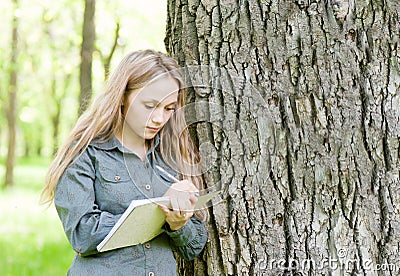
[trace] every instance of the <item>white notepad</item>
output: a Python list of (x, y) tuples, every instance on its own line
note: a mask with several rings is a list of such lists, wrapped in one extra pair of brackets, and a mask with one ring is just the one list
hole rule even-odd
[[(162, 233), (162, 228), (166, 221), (164, 214), (157, 204), (162, 204), (171, 207), (169, 197), (159, 197), (150, 199), (136, 200), (132, 201), (128, 208), (114, 226), (109, 233), (97, 247), (98, 252), (102, 252), (110, 250), (144, 243), (152, 239)], [(216, 192), (212, 192), (198, 197), (198, 200), (195, 206), (195, 210), (202, 208), (209, 200), (219, 193), (218, 191)]]

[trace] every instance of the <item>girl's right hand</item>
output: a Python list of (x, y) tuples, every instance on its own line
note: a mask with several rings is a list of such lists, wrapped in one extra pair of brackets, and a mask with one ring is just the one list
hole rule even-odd
[(167, 192), (163, 195), (165, 196), (169, 196), (174, 193), (177, 192), (197, 193), (198, 193), (198, 188), (191, 182), (187, 180), (182, 180), (171, 185)]
[(167, 208), (166, 206), (160, 205), (160, 207), (166, 215), (166, 222), (170, 225), (171, 230), (175, 231), (179, 229), (184, 226), (189, 219), (193, 216), (194, 208), (197, 201), (196, 193), (198, 193), (198, 189), (194, 185), (194, 184), (187, 180), (183, 180), (173, 184), (164, 195), (170, 197), (171, 203), (171, 209)]

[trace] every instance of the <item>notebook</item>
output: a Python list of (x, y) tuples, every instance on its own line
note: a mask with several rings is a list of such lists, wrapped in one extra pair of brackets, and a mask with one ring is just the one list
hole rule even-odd
[[(140, 200), (133, 200), (127, 209), (111, 230), (109, 233), (97, 247), (98, 252), (102, 252), (110, 250), (144, 243), (154, 238), (163, 232), (162, 228), (166, 221), (165, 215), (158, 206), (159, 203), (171, 208), (169, 197), (159, 197)], [(219, 193), (218, 191), (216, 192), (212, 192), (199, 196), (195, 206), (195, 210), (201, 209), (212, 198)]]

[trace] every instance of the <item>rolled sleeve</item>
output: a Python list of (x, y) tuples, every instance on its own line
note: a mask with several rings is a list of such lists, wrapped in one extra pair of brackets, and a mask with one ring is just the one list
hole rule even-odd
[(111, 213), (100, 210), (95, 202), (95, 195), (93, 186), (95, 175), (95, 171), (87, 149), (82, 155), (67, 168), (57, 184), (54, 201), (56, 209), (64, 228), (67, 237), (75, 251), (82, 256), (85, 256), (97, 253), (96, 247), (104, 238), (109, 232), (121, 215), (115, 215)]
[(183, 227), (176, 231), (172, 231), (166, 230), (167, 235), (170, 237), (178, 253), (183, 259), (188, 260), (192, 260), (200, 254), (204, 248), (207, 241), (207, 232), (204, 223), (196, 218), (192, 217)]

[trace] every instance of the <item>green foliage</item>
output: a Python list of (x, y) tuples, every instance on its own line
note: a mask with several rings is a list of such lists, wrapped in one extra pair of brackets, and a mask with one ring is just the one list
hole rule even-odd
[[(45, 173), (50, 160), (43, 158), (19, 159), (16, 169), (16, 183), (15, 188), (0, 192), (0, 222), (0, 275), (65, 275), (68, 268), (72, 260), (74, 253), (69, 244), (66, 238), (59, 220), (53, 206), (47, 207), (38, 204), (39, 200), (40, 190), (43, 185)], [(2, 166), (0, 173), (4, 173)]]
[(15, 169), (15, 180), (19, 188), (29, 191), (36, 192), (41, 190), (44, 184), (44, 177), (47, 171), (48, 165), (49, 167), (50, 162), (49, 158), (43, 157), (37, 157), (33, 158), (21, 157), (18, 161), (17, 166)]
[[(20, 157), (25, 155), (36, 156), (51, 156), (52, 149), (63, 141), (76, 120), (79, 84), (79, 74), (81, 31), (83, 16), (83, 0), (19, 0), (19, 8), (15, 14), (19, 19), (19, 49), (18, 64), (9, 64), (10, 56), (12, 8), (12, 0), (1, 0), (0, 7), (2, 11), (0, 41), (0, 122), (3, 127), (0, 131), (0, 180), (4, 179), (4, 157), (7, 151), (5, 109), (8, 104), (8, 72), (12, 65), (18, 68), (18, 135), (17, 140), (19, 157), (15, 171), (15, 187), (7, 191), (0, 190), (0, 275), (65, 275), (74, 254), (66, 239), (60, 223), (53, 208), (46, 209), (38, 205), (40, 191), (43, 186), (44, 178), (50, 160), (49, 157)], [(164, 51), (163, 41), (165, 29), (166, 5), (165, 0), (140, 1), (99, 1), (96, 10), (97, 47), (103, 52), (107, 53), (112, 44), (116, 20), (121, 23), (120, 36), (112, 65), (129, 51), (146, 48)], [(99, 59), (99, 55), (95, 53), (93, 66), (94, 76), (94, 92), (100, 91), (103, 83), (103, 69)], [(53, 120), (60, 106), (60, 129), (59, 138), (55, 139), (53, 129)]]
[[(12, 0), (2, 0), (0, 4), (0, 10), (2, 11), (0, 41), (0, 121), (1, 125), (7, 126), (4, 110), (8, 104), (8, 72), (12, 65), (18, 69), (18, 121), (19, 129), (17, 139), (18, 149), (17, 156), (28, 155), (51, 155), (54, 147), (60, 145), (65, 139), (77, 119), (80, 53), (84, 1), (78, 0), (19, 0), (18, 10), (15, 14), (19, 20), (19, 47), (18, 64), (9, 64), (10, 56), (11, 36)], [(120, 36), (118, 40), (118, 45), (111, 63), (112, 69), (127, 51), (149, 48), (165, 51), (163, 41), (165, 33), (166, 11), (166, 2), (162, 0), (140, 1), (117, 1), (97, 1), (96, 6), (96, 45), (101, 52), (106, 54), (110, 52), (114, 40), (116, 21), (120, 22)], [(98, 51), (94, 54), (93, 75), (93, 83), (94, 93), (98, 93), (102, 89), (104, 81), (103, 67)], [(0, 156), (4, 156), (7, 151), (7, 143), (6, 126), (0, 132)], [(57, 138), (54, 130), (54, 120), (60, 111), (59, 133)]]

